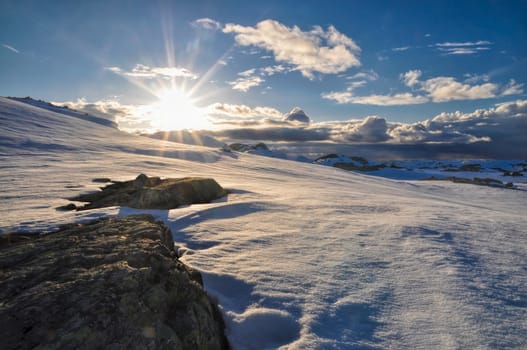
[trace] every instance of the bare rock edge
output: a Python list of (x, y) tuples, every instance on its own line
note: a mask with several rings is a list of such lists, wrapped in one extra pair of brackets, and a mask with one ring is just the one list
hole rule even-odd
[(200, 273), (178, 261), (171, 232), (166, 226), (149, 215), (134, 215), (128, 217), (100, 219), (87, 224), (74, 224), (66, 226), (53, 233), (42, 235), (9, 234), (0, 237), (0, 338), (4, 349), (229, 349), (224, 333), (224, 325), (216, 305), (203, 289)]
[(173, 209), (183, 205), (203, 203), (207, 203), (224, 196), (228, 193), (212, 178), (189, 177), (183, 178), (172, 178), (162, 179), (158, 177), (149, 177), (141, 173), (136, 179), (122, 182), (115, 181), (111, 184), (104, 187), (99, 191), (92, 193), (82, 194), (69, 199), (73, 201), (88, 202), (85, 206), (78, 207), (72, 204), (56, 208), (62, 210), (84, 210), (114, 206), (126, 206), (141, 209)]

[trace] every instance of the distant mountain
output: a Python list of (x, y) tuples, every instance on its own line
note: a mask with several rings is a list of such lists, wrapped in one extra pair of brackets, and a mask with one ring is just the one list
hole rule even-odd
[(371, 175), (400, 180), (447, 180), (462, 183), (470, 183), (498, 187), (514, 187), (514, 184), (522, 184), (527, 182), (527, 162), (518, 160), (477, 160), (467, 161), (445, 160), (417, 160), (377, 162), (368, 160), (362, 157), (337, 154), (329, 154), (315, 159), (313, 163), (326, 166), (330, 166), (350, 171), (364, 172)]
[(311, 119), (307, 116), (303, 110), (298, 107), (295, 107), (289, 112), (284, 115), (284, 120), (290, 122), (310, 123)]
[(41, 100), (36, 100), (28, 96), (23, 98), (17, 97), (8, 97), (9, 99), (27, 104), (54, 112), (96, 123), (102, 125), (114, 128), (118, 127), (116, 123), (110, 120), (92, 115), (72, 109), (66, 106), (59, 106), (52, 103)]

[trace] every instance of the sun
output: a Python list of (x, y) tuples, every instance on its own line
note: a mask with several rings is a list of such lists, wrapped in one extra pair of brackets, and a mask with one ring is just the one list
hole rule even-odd
[(156, 94), (158, 100), (149, 106), (150, 122), (155, 129), (162, 130), (184, 130), (182, 129), (197, 130), (207, 128), (209, 125), (206, 110), (195, 105), (195, 99), (183, 90), (178, 88), (170, 88), (172, 89), (162, 90)]

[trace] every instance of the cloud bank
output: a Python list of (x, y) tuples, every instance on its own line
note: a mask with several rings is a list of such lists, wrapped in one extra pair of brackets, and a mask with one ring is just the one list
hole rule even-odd
[(290, 122), (282, 118), (278, 119), (276, 111), (265, 116), (246, 106), (227, 105), (231, 115), (247, 115), (251, 117), (243, 120), (233, 118), (223, 125), (226, 129), (214, 132), (214, 136), (226, 139), (281, 142), (294, 142), (325, 141), (334, 145), (374, 145), (378, 148), (382, 146), (386, 151), (392, 147), (402, 151), (406, 149), (420, 155), (419, 146), (424, 150), (430, 150), (438, 154), (442, 152), (493, 158), (527, 158), (527, 139), (524, 134), (527, 129), (527, 99), (512, 102), (502, 103), (488, 109), (479, 109), (469, 113), (456, 112), (439, 114), (433, 118), (414, 123), (394, 123), (381, 116), (369, 116), (363, 119), (333, 122), (314, 122), (302, 124)]
[[(432, 150), (438, 154), (446, 150), (451, 154), (462, 153), (467, 156), (490, 158), (512, 158), (527, 159), (527, 139), (524, 134), (527, 129), (527, 99), (497, 104), (489, 109), (480, 109), (467, 113), (460, 112), (442, 113), (430, 119), (414, 123), (397, 123), (380, 116), (368, 116), (362, 119), (343, 121), (300, 123), (296, 120), (287, 120), (287, 115), (274, 108), (262, 106), (252, 107), (245, 105), (218, 103), (208, 106), (210, 120), (216, 127), (207, 133), (226, 142), (240, 140), (288, 143), (311, 142), (323, 142), (334, 145), (360, 145), (385, 149), (411, 150), (415, 154), (423, 154), (424, 150)], [(63, 103), (71, 108), (116, 121), (121, 129), (129, 131), (149, 131), (147, 106), (138, 106), (122, 105), (115, 101), (103, 101), (88, 103), (84, 99), (73, 102)]]
[(196, 20), (191, 23), (193, 27), (197, 28), (201, 28), (209, 30), (218, 30), (222, 27), (221, 23), (215, 20), (208, 18), (201, 18)]

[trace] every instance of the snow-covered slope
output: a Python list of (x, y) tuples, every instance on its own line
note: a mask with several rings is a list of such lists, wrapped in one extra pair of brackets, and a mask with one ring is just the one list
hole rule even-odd
[(137, 211), (129, 208), (114, 208), (82, 212), (58, 212), (53, 208), (68, 203), (62, 198), (97, 188), (92, 178), (107, 177), (117, 180), (132, 179), (140, 173), (169, 177), (193, 175), (210, 176), (232, 191), (226, 199), (211, 203), (152, 213), (169, 225), (185, 261), (203, 271), (206, 289), (217, 297), (227, 322), (229, 338), (235, 349), (462, 349), (524, 348), (527, 344), (527, 217), (526, 212), (527, 192), (450, 183), (397, 181), (357, 174), (334, 168), (242, 153), (235, 153), (132, 136), (111, 128), (0, 97), (0, 228), (4, 231), (46, 229), (64, 222), (85, 220), (102, 215), (125, 215)]

